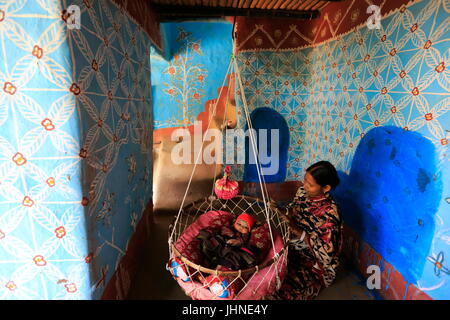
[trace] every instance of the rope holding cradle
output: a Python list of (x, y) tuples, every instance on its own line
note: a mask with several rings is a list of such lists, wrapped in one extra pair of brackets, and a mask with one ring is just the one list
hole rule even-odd
[[(209, 278), (216, 276), (215, 284), (224, 286), (224, 292), (229, 290), (229, 299), (249, 299), (251, 295), (261, 298), (268, 294), (268, 290), (273, 290), (281, 285), (280, 273), (283, 277), (287, 259), (279, 259), (287, 254), (286, 247), (290, 236), (285, 222), (280, 217), (280, 212), (269, 196), (256, 144), (256, 140), (253, 127), (237, 62), (237, 58), (233, 50), (229, 67), (224, 80), (228, 78), (229, 70), (233, 73), (239, 85), (246, 121), (250, 130), (250, 141), (251, 149), (255, 155), (259, 184), (261, 188), (262, 199), (237, 194), (227, 198), (214, 193), (218, 175), (216, 163), (212, 188), (210, 196), (184, 206), (185, 201), (191, 185), (199, 158), (203, 153), (199, 152), (187, 185), (178, 213), (169, 228), (169, 257), (181, 259), (186, 272), (190, 276), (190, 280), (186, 282), (172, 274), (179, 284), (184, 288), (187, 295), (194, 299), (204, 299), (209, 293), (217, 295), (206, 299), (224, 298), (213, 291)], [(192, 244), (183, 238), (186, 231), (209, 212), (218, 212), (222, 209), (226, 209), (221, 212), (227, 211), (236, 216), (241, 213), (246, 212), (262, 217), (258, 220), (265, 220), (267, 243), (267, 249), (269, 253), (265, 259), (252, 268), (226, 271), (209, 269), (202, 266), (200, 262), (185, 254), (177, 245), (181, 243), (183, 247)], [(230, 167), (224, 169), (223, 185), (218, 184), (220, 190), (235, 191), (225, 187), (230, 180)], [(211, 114), (216, 115), (218, 98), (213, 107)], [(221, 129), (226, 130), (226, 116), (224, 116)], [(203, 135), (200, 151), (204, 148), (205, 135)], [(208, 130), (214, 117), (208, 119)], [(227, 114), (228, 103), (226, 103), (224, 115)], [(221, 98), (224, 85), (222, 85), (219, 95)], [(198, 286), (194, 283), (200, 280)], [(206, 293), (201, 290), (210, 291)], [(205, 224), (200, 224), (204, 228)], [(245, 284), (243, 288), (241, 282)], [(235, 45), (233, 40), (233, 49)]]

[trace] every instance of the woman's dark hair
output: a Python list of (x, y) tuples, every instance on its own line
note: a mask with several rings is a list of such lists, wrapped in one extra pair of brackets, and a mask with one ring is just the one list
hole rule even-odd
[(326, 185), (330, 185), (332, 190), (338, 185), (340, 181), (336, 170), (334, 166), (330, 162), (326, 161), (319, 161), (306, 169), (306, 171), (310, 173), (318, 184), (322, 187), (325, 187)]

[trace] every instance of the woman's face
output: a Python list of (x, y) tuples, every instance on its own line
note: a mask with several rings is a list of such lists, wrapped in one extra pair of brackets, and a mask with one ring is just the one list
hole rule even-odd
[(236, 220), (236, 223), (235, 221), (234, 226), (235, 230), (243, 234), (249, 233), (250, 229), (247, 222), (243, 220), (239, 219), (240, 220)]
[(312, 175), (308, 172), (306, 172), (304, 178), (304, 189), (307, 195), (311, 197), (320, 196), (322, 195), (329, 190), (328, 186), (323, 187), (318, 184)]

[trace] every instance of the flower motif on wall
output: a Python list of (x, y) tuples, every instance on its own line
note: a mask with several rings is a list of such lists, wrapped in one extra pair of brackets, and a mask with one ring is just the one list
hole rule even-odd
[(426, 51), (428, 49), (432, 46), (432, 42), (431, 40), (427, 40), (423, 47)]
[(44, 128), (45, 130), (50, 131), (54, 130), (55, 128), (54, 124), (53, 124), (52, 120), (51, 120), (47, 118), (45, 118), (41, 123), (41, 124)]
[(11, 291), (13, 291), (17, 289), (17, 285), (13, 282), (15, 281), (8, 281), (5, 285), (5, 287)]
[(66, 230), (63, 225), (55, 229), (55, 234), (57, 238), (61, 239), (65, 236), (66, 236), (67, 232), (66, 234)]
[(73, 83), (70, 88), (69, 90), (75, 95), (79, 95), (81, 92), (81, 90), (79, 86), (75, 83)]
[(34, 204), (34, 202), (29, 196), (25, 196), (22, 202), (23, 206), (30, 207), (32, 207)]
[(54, 187), (56, 183), (55, 184), (55, 179), (53, 177), (49, 177), (46, 181), (46, 184), (50, 187)]
[(27, 160), (23, 155), (22, 153), (18, 152), (13, 156), (12, 160), (16, 163), (17, 166), (21, 166), (25, 164), (27, 161)]
[(47, 262), (42, 255), (38, 255), (34, 257), (33, 260), (36, 266), (42, 267), (43, 266), (47, 265)]
[(65, 284), (64, 287), (65, 287), (67, 292), (69, 293), (73, 293), (77, 291), (77, 287), (75, 283), (71, 283), (69, 284)]
[(436, 258), (431, 256), (427, 257), (428, 260), (434, 264), (434, 272), (437, 277), (440, 277), (442, 272), (443, 273), (447, 275), (450, 275), (450, 269), (444, 266), (444, 252), (440, 251)]
[(438, 73), (442, 73), (445, 69), (445, 64), (444, 62), (440, 62), (438, 66), (436, 66), (435, 71)]
[(43, 55), (43, 49), (36, 45), (34, 47), (33, 46), (32, 55), (36, 57), (37, 59), (41, 59)]
[(4, 91), (5, 92), (11, 95), (14, 95), (16, 92), (17, 91), (17, 87), (12, 84), (14, 83), (9, 82), (5, 82), (4, 85), (3, 89)]

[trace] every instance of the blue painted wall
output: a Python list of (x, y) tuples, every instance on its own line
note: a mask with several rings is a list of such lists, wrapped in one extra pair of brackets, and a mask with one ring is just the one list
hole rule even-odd
[(422, 275), (435, 230), (435, 217), (442, 194), (442, 184), (434, 144), (416, 132), (409, 132), (397, 127), (387, 126), (370, 130), (361, 141), (356, 150), (352, 163), (349, 176), (341, 172), (341, 183), (333, 194), (342, 209), (345, 222), (360, 234), (362, 238), (388, 261), (395, 266), (408, 282), (415, 283)]
[[(94, 299), (99, 298), (125, 252), (129, 241), (151, 195), (151, 105), (149, 53), (151, 42), (147, 34), (123, 11), (110, 0), (90, 1), (75, 0), (71, 3), (81, 8), (81, 30), (69, 30), (61, 18), (61, 11), (66, 8), (66, 1), (0, 1), (0, 273), (0, 299), (56, 299)], [(127, 270), (122, 270), (123, 290), (127, 290), (131, 276)]]
[[(253, 128), (255, 129), (257, 145), (263, 156), (268, 158), (263, 160), (266, 163), (261, 163), (262, 172), (266, 183), (283, 182), (286, 177), (286, 166), (288, 154), (289, 140), (289, 132), (287, 124), (284, 118), (276, 111), (270, 108), (258, 108), (252, 112), (250, 116)], [(244, 181), (249, 182), (259, 182), (258, 173), (256, 164), (250, 163), (249, 158), (251, 147), (250, 137), (246, 137), (245, 154), (246, 156), (244, 174)], [(279, 141), (273, 144), (272, 139), (271, 130), (278, 130)], [(279, 168), (275, 174), (264, 174), (264, 170), (268, 169), (272, 172), (271, 168)], [(261, 149), (261, 140), (266, 141), (267, 149)], [(274, 152), (271, 146), (275, 146), (279, 149)], [(261, 129), (266, 130), (266, 133), (260, 131)], [(246, 130), (249, 129), (247, 124)]]

